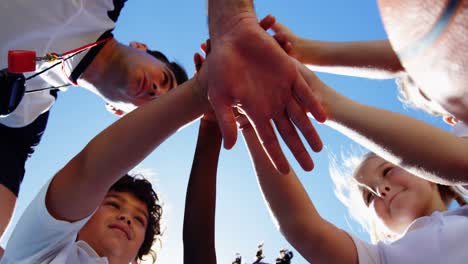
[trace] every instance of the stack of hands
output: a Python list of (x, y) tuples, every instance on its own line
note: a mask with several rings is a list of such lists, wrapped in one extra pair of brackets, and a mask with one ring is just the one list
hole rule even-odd
[[(237, 140), (236, 120), (241, 128), (252, 125), (267, 154), (280, 173), (288, 173), (289, 165), (281, 149), (273, 128), (273, 123), (283, 139), (303, 169), (308, 171), (313, 169), (313, 162), (299, 136), (297, 129), (301, 132), (314, 152), (321, 151), (323, 144), (306, 113), (310, 113), (318, 121), (323, 123), (326, 119), (326, 112), (321, 104), (320, 99), (314, 91), (314, 85), (321, 85), (318, 79), (306, 68), (293, 57), (289, 56), (288, 52), (292, 52), (291, 45), (285, 34), (268, 35), (267, 30), (273, 28), (276, 22), (274, 17), (270, 15), (258, 22), (254, 17), (246, 17), (242, 19), (223, 35), (211, 39), (201, 45), (203, 51), (209, 55), (206, 59), (199, 53), (195, 53), (194, 58), (200, 87), (207, 87), (202, 93), (207, 96), (213, 109), (213, 113), (206, 113), (204, 119), (212, 120), (216, 117), (224, 139), (224, 148), (231, 149)], [(253, 43), (250, 39), (258, 40)]]

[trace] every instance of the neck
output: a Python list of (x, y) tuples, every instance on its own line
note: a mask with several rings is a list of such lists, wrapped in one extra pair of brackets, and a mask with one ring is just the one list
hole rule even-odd
[(111, 255), (113, 256), (107, 256), (108, 262), (110, 264), (122, 264), (135, 263), (130, 260), (125, 260), (120, 256), (115, 256)]
[(442, 197), (438, 188), (437, 184), (432, 185), (434, 186), (433, 191), (434, 193), (431, 205), (429, 211), (427, 215), (430, 215), (436, 211), (444, 212), (448, 210), (446, 203)]
[(107, 74), (110, 65), (114, 65), (118, 59), (122, 44), (118, 42), (113, 38), (112, 38), (106, 42), (102, 48), (97, 54), (93, 60), (80, 77), (83, 80), (95, 86), (101, 81), (106, 79), (105, 77)]

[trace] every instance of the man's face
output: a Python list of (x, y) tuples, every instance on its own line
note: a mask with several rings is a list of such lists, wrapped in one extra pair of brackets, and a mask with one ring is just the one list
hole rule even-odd
[(133, 110), (135, 106), (141, 105), (166, 93), (177, 85), (174, 73), (161, 61), (152, 56), (142, 49), (131, 46), (129, 47), (122, 47), (124, 51), (116, 64), (111, 65), (102, 83), (96, 86), (97, 91), (106, 98), (107, 101), (114, 106), (126, 112)]
[(90, 245), (97, 253), (100, 257), (116, 258), (124, 260), (128, 263), (135, 259), (139, 250), (143, 243), (149, 219), (148, 210), (145, 204), (130, 193), (124, 192), (115, 192), (111, 191), (106, 196), (102, 203), (95, 213), (79, 233), (78, 239), (84, 241)]

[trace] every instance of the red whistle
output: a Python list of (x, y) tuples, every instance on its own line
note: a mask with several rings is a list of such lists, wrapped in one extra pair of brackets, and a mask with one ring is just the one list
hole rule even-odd
[(9, 50), (8, 53), (8, 72), (14, 73), (18, 73), (31, 72), (36, 70), (36, 52), (34, 51), (22, 50)]

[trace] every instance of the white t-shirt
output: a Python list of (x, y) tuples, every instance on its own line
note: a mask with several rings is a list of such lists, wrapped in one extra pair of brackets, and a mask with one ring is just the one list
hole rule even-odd
[(40, 191), (27, 208), (16, 225), (6, 247), (4, 257), (0, 260), (0, 264), (87, 264), (108, 264), (107, 258), (98, 256), (94, 250), (84, 241), (75, 241), (79, 230), (84, 226), (91, 216), (79, 221), (72, 223), (58, 220), (51, 216), (47, 210), (45, 204), (45, 199), (47, 191), (51, 181), (49, 181)]
[(439, 264), (444, 263), (457, 264), (468, 263), (468, 206), (464, 206), (453, 210), (445, 212), (436, 212), (429, 216), (418, 218), (407, 228), (402, 238), (389, 243), (380, 242), (376, 245), (372, 245), (352, 236), (357, 249), (360, 264), (391, 264), (410, 263)]
[[(460, 121), (459, 120), (452, 128), (452, 134), (456, 135), (458, 137), (466, 138), (467, 141), (468, 139), (468, 126), (464, 123)], [(459, 185), (455, 186), (456, 190), (463, 195), (468, 197), (468, 185), (462, 186), (463, 185)]]
[(458, 137), (467, 137), (468, 139), (468, 125), (460, 121), (459, 120), (452, 128), (452, 133)]
[[(8, 50), (34, 50), (39, 57), (52, 52), (63, 53), (96, 41), (102, 36), (114, 28), (116, 19), (123, 4), (119, 6), (117, 12), (114, 6), (114, 2), (124, 2), (113, 0), (8, 0), (1, 0), (0, 5), (0, 34), (1, 38), (0, 45), (0, 70), (8, 67)], [(46, 112), (51, 107), (55, 100), (48, 90), (26, 94), (17, 109), (6, 117), (0, 117), (0, 123), (10, 127), (22, 127), (31, 123), (42, 113)], [(63, 72), (60, 64), (52, 69), (26, 82), (26, 90), (33, 90), (53, 86), (59, 86), (69, 83), (68, 79)], [(77, 78), (96, 55), (88, 50), (75, 56), (65, 62), (65, 72), (69, 77), (72, 73)], [(36, 73), (56, 62), (37, 62), (36, 67)], [(25, 73), (26, 78), (34, 73)]]

